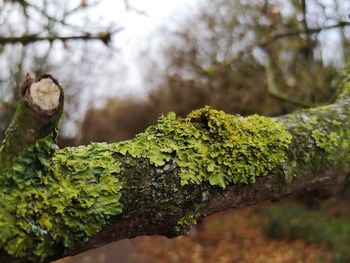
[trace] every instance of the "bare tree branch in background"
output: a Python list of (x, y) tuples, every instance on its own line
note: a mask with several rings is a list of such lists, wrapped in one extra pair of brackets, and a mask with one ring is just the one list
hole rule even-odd
[(107, 45), (111, 40), (112, 34), (118, 33), (123, 29), (121, 28), (116, 30), (112, 32), (101, 32), (97, 34), (96, 35), (87, 33), (88, 34), (83, 35), (61, 36), (48, 36), (30, 35), (26, 35), (18, 37), (0, 37), (0, 44), (13, 44), (20, 43), (24, 45), (30, 44), (31, 43), (43, 41), (47, 41), (52, 42), (57, 40), (65, 42), (65, 41), (76, 40), (81, 40), (85, 41), (92, 40), (100, 40), (105, 44)]
[[(0, 129), (0, 139), (2, 138), (5, 127), (10, 120), (18, 97), (15, 87), (18, 85), (20, 78), (17, 76), (23, 76), (28, 71), (36, 74), (40, 72), (47, 71), (57, 70), (59, 62), (55, 60), (55, 66), (51, 65), (52, 57), (66, 55), (68, 59), (62, 60), (67, 64), (72, 56), (76, 60), (78, 56), (84, 57), (85, 55), (102, 57), (96, 54), (103, 51), (115, 54), (117, 49), (113, 46), (112, 39), (116, 34), (120, 32), (123, 28), (114, 21), (110, 20), (100, 24), (89, 22), (89, 18), (86, 14), (93, 11), (102, 1), (70, 1), (66, 3), (55, 1), (42, 0), (38, 1), (22, 0), (16, 1), (5, 1), (0, 6), (0, 59), (4, 68), (2, 70), (0, 74), (0, 93), (5, 95), (1, 98), (0, 109), (0, 117), (2, 121)], [(81, 52), (87, 48), (81, 48), (84, 42), (89, 43), (94, 52), (89, 51), (85, 54)], [(67, 109), (73, 100), (73, 94), (68, 91)], [(56, 45), (56, 42), (61, 42), (61, 45)], [(78, 84), (75, 88), (78, 93)], [(74, 83), (80, 79), (75, 78)], [(67, 71), (71, 71), (66, 65)], [(80, 69), (80, 77), (83, 73)], [(101, 45), (99, 49), (95, 47)], [(34, 61), (29, 64), (29, 60)], [(67, 78), (71, 74), (66, 74)], [(107, 63), (113, 63), (112, 60)]]
[[(145, 82), (150, 84), (150, 101), (164, 112), (172, 110), (183, 116), (192, 109), (206, 105), (210, 105), (231, 112), (237, 112), (244, 115), (258, 112), (267, 115), (278, 115), (289, 111), (301, 105), (308, 107), (331, 101), (336, 90), (331, 84), (342, 64), (322, 60), (326, 57), (332, 57), (336, 52), (322, 46), (333, 40), (323, 35), (339, 32), (340, 28), (349, 29), (350, 22), (343, 21), (335, 14), (331, 17), (325, 17), (321, 9), (316, 21), (310, 14), (316, 6), (302, 6), (300, 1), (280, 1), (281, 6), (270, 1), (232, 1), (218, 0), (216, 1), (204, 1), (192, 14), (178, 22), (178, 26), (166, 28), (160, 33), (169, 39), (161, 48), (163, 60), (153, 59), (144, 69), (152, 69), (145, 73)], [(144, 57), (149, 58), (149, 54), (159, 55), (159, 49), (150, 44), (149, 50), (145, 49)], [(311, 39), (312, 57), (305, 56), (305, 47), (308, 47), (307, 36)], [(306, 28), (301, 19), (306, 13), (308, 19)], [(268, 74), (265, 66), (270, 66), (273, 74)], [(282, 3), (288, 3), (287, 7), (283, 8)], [(249, 77), (254, 72), (254, 80)], [(348, 44), (350, 39), (344, 39)]]
[(281, 39), (295, 36), (299, 36), (304, 34), (306, 35), (310, 35), (319, 33), (323, 31), (329, 30), (337, 28), (342, 28), (350, 26), (350, 22), (342, 21), (338, 23), (333, 25), (315, 28), (308, 28), (306, 31), (305, 29), (301, 30), (290, 31), (290, 32), (277, 33), (273, 35), (269, 38), (267, 40), (255, 43), (254, 46), (261, 46), (265, 47), (276, 41)]
[(148, 15), (145, 11), (138, 9), (131, 5), (130, 4), (128, 0), (123, 0), (124, 2), (125, 9), (136, 13), (144, 16), (148, 16)]

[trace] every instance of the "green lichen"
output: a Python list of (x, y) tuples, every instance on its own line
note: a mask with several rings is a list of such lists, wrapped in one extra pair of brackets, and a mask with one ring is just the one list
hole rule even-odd
[(341, 122), (336, 120), (332, 120), (332, 124), (337, 127), (339, 127), (342, 123)]
[(62, 111), (57, 112), (57, 114), (50, 118), (41, 119), (37, 113), (30, 107), (26, 101), (21, 101), (18, 106), (15, 114), (11, 123), (6, 131), (5, 138), (0, 147), (0, 175), (4, 174), (13, 164), (13, 160), (26, 148), (32, 145), (39, 139), (45, 137), (50, 133), (57, 136), (58, 128), (58, 124)]
[(324, 150), (325, 152), (330, 153), (334, 152), (338, 147), (340, 143), (340, 136), (335, 132), (330, 132), (329, 134), (325, 134), (325, 133), (318, 129), (317, 129), (313, 131), (312, 131), (311, 135), (314, 140), (315, 140), (316, 146)]
[(122, 212), (122, 206), (119, 201), (122, 185), (115, 176), (110, 176), (120, 171), (120, 165), (114, 161), (108, 148), (93, 144), (87, 147), (67, 148), (59, 151), (54, 143), (53, 135), (40, 140), (26, 150), (15, 160), (12, 168), (1, 179), (0, 200), (0, 245), (10, 256), (24, 258), (26, 262), (39, 262), (54, 254), (56, 250), (71, 250), (78, 247), (87, 242), (88, 238), (100, 231), (102, 226), (106, 224), (109, 217)]
[(340, 151), (342, 151), (343, 152), (345, 156), (344, 160), (349, 166), (350, 162), (350, 130), (341, 130), (339, 133), (339, 137), (341, 138), (339, 143), (340, 145)]
[[(121, 192), (124, 182), (121, 174), (131, 163), (119, 163), (120, 157), (127, 154), (136, 159), (148, 159), (150, 163), (164, 171), (169, 168), (169, 161), (173, 160), (179, 168), (178, 174), (182, 185), (206, 182), (224, 188), (230, 184), (246, 184), (255, 182), (257, 177), (266, 175), (274, 169), (281, 167), (286, 157), (286, 149), (291, 141), (291, 135), (286, 131), (285, 126), (274, 119), (255, 115), (246, 118), (236, 115), (231, 115), (206, 107), (192, 113), (186, 118), (177, 118), (173, 112), (159, 119), (158, 124), (150, 127), (131, 141), (112, 144), (103, 143), (73, 148), (58, 149), (52, 134), (28, 147), (15, 159), (11, 168), (0, 179), (0, 247), (13, 257), (23, 258), (27, 261), (38, 262), (45, 260), (57, 251), (70, 251), (83, 245), (107, 223), (109, 218), (122, 212)], [(179, 219), (177, 224), (179, 231), (194, 224), (197, 216), (190, 213)], [(207, 199), (205, 193), (201, 199)]]
[(291, 183), (298, 175), (297, 171), (296, 170), (298, 164), (297, 163), (295, 160), (288, 160), (283, 164), (284, 178), (286, 182)]
[(180, 168), (179, 175), (181, 179), (181, 184), (185, 185), (190, 183), (199, 184), (204, 181), (208, 181), (211, 185), (215, 185), (224, 188), (229, 184), (245, 184), (254, 183), (257, 177), (266, 175), (285, 161), (285, 151), (291, 141), (291, 136), (286, 130), (284, 125), (271, 118), (254, 115), (247, 117), (226, 114), (222, 112), (206, 107), (190, 113), (186, 119), (176, 117), (175, 113), (170, 113), (166, 116), (160, 118), (157, 125), (149, 127), (146, 131), (132, 140), (118, 144), (119, 151), (123, 154), (128, 154), (136, 158), (147, 158), (156, 166), (164, 166), (170, 159), (175, 158), (177, 164)]
[(340, 91), (340, 94), (338, 95), (338, 99), (345, 99), (349, 97), (350, 95), (350, 65), (347, 65), (347, 67), (344, 71), (339, 80), (339, 84), (337, 84), (341, 87)]
[(309, 121), (310, 124), (312, 125), (316, 125), (318, 120), (318, 117), (316, 116), (310, 116)]
[(175, 227), (175, 231), (179, 233), (179, 234), (186, 233), (192, 226), (197, 224), (198, 216), (197, 214), (192, 212), (189, 212), (187, 213), (177, 221), (177, 223)]

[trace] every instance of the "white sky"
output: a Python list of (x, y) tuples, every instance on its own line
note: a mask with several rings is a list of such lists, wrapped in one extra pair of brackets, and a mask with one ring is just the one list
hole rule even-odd
[(129, 0), (130, 6), (140, 11), (145, 13), (145, 16), (132, 10), (125, 11), (124, 0), (103, 0), (96, 10), (96, 8), (92, 9), (96, 17), (94, 18), (100, 22), (103, 20), (110, 21), (114, 21), (124, 28), (120, 33), (117, 33), (113, 39), (113, 45), (120, 49), (127, 63), (128, 71), (128, 77), (126, 77), (126, 83), (122, 83), (117, 89), (118, 94), (136, 93), (140, 96), (146, 92), (139, 74), (138, 67), (137, 56), (139, 48), (143, 47), (149, 41), (149, 35), (164, 23), (171, 23), (171, 18), (178, 18), (178, 14), (183, 14), (188, 11), (196, 0)]
[(130, 5), (138, 10), (142, 11), (146, 13), (146, 15), (140, 15), (133, 11), (125, 12), (123, 0), (105, 0), (101, 3), (100, 7), (103, 11), (104, 16), (115, 20), (120, 22), (124, 28), (124, 34), (131, 36), (139, 36), (144, 35), (148, 33), (152, 30), (173, 12), (176, 10), (178, 12), (185, 11), (186, 7), (189, 7), (189, 3), (194, 2), (193, 0), (129, 0)]

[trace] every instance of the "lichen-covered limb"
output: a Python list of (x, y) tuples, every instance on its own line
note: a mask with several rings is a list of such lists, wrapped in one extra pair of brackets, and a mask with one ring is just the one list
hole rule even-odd
[(5, 171), (13, 165), (13, 160), (27, 147), (33, 144), (38, 140), (52, 134), (55, 138), (57, 131), (57, 126), (63, 107), (63, 91), (57, 80), (50, 75), (46, 74), (41, 76), (34, 81), (28, 73), (26, 77), (21, 84), (20, 89), (20, 93), (22, 100), (19, 104), (12, 122), (7, 130), (5, 139), (0, 148), (0, 176), (4, 174)]
[(144, 234), (156, 234), (174, 236), (183, 234), (202, 217), (233, 207), (239, 207), (267, 200), (275, 200), (292, 193), (306, 191), (328, 193), (343, 182), (349, 170), (350, 157), (350, 113), (349, 82), (345, 82), (343, 91), (336, 102), (330, 105), (301, 111), (277, 118), (268, 118), (255, 115), (247, 117), (226, 114), (207, 107), (194, 111), (185, 118), (178, 118), (172, 113), (160, 118), (158, 123), (130, 141), (112, 144), (102, 143), (58, 150), (54, 136), (40, 137), (23, 147), (12, 161), (12, 166), (2, 173), (0, 180), (0, 262), (39, 262), (70, 255), (123, 238), (129, 238)]

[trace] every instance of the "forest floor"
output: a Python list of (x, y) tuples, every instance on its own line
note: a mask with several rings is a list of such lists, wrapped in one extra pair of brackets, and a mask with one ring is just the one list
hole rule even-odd
[(269, 202), (255, 206), (231, 210), (208, 217), (198, 226), (194, 227), (188, 235), (172, 239), (168, 239), (164, 237), (140, 237), (134, 240), (135, 249), (131, 256), (136, 262), (149, 263), (206, 263), (210, 262), (221, 263), (307, 263), (350, 262), (347, 254), (350, 249), (350, 219), (344, 217), (349, 211), (348, 202), (340, 203), (339, 199), (334, 199), (326, 202), (322, 207), (312, 208), (307, 208), (294, 200), (290, 200), (274, 203)]

